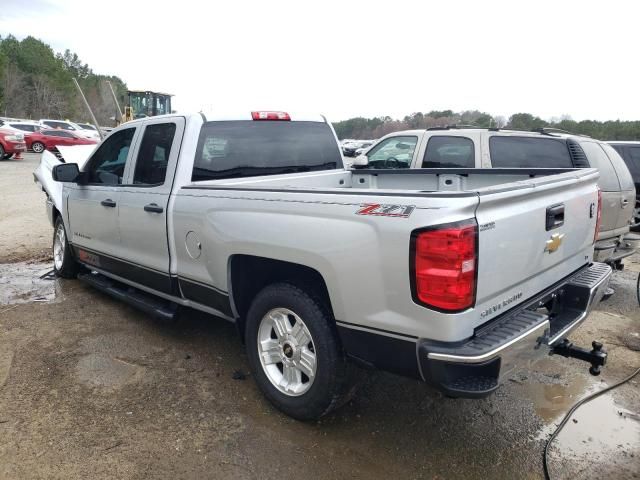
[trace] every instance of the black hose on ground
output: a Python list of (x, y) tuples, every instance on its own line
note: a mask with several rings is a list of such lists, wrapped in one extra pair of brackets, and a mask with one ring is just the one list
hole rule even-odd
[[(548, 464), (548, 451), (551, 444), (573, 414), (579, 407), (604, 394), (618, 387), (631, 380), (640, 373), (640, 368), (638, 368), (631, 375), (616, 383), (590, 395), (581, 400), (574, 405), (565, 416), (560, 423), (547, 442), (544, 449), (543, 456), (543, 463), (545, 479), (547, 480), (551, 480)], [(640, 289), (640, 277), (639, 275), (638, 284)]]

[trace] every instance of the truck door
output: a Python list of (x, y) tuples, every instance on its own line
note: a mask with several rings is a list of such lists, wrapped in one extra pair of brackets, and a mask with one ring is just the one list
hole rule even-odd
[(122, 247), (120, 254), (121, 258), (133, 266), (126, 276), (130, 280), (167, 293), (171, 293), (171, 284), (169, 275), (170, 257), (167, 232), (167, 209), (185, 123), (184, 117), (153, 119), (144, 125), (134, 156), (133, 168), (128, 171), (127, 185), (122, 189), (119, 210), (119, 227)]
[(80, 260), (106, 269), (110, 262), (109, 257), (118, 257), (120, 250), (120, 239), (118, 227), (118, 209), (127, 160), (130, 156), (131, 148), (136, 132), (136, 126), (114, 132), (99, 146), (89, 159), (83, 170), (86, 176), (86, 183), (68, 187), (67, 208), (70, 231), (68, 233), (74, 246), (78, 249)]

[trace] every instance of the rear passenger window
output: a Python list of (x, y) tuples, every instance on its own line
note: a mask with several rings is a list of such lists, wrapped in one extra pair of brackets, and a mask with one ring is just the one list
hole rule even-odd
[(590, 141), (581, 141), (580, 144), (586, 154), (591, 166), (598, 169), (601, 177), (598, 180), (598, 186), (604, 191), (620, 191), (620, 185), (615, 171), (611, 162), (601, 147), (597, 143)]
[(429, 139), (421, 168), (475, 168), (475, 153), (473, 141), (467, 137), (447, 136), (434, 136)]
[(574, 168), (567, 145), (564, 140), (549, 138), (505, 136), (494, 136), (489, 140), (491, 162), (493, 167), (505, 168)]
[(159, 185), (163, 184), (165, 180), (171, 148), (176, 130), (176, 123), (165, 123), (163, 124), (152, 124), (146, 126), (140, 148), (138, 154), (136, 163), (133, 184)]

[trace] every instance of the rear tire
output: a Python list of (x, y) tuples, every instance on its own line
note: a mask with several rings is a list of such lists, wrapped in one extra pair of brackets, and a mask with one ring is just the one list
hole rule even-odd
[(69, 245), (62, 217), (58, 215), (55, 222), (52, 246), (54, 262), (54, 271), (56, 276), (64, 278), (75, 278), (79, 270), (79, 265), (73, 256), (73, 253)]
[(247, 354), (256, 382), (263, 393), (272, 404), (284, 413), (299, 420), (315, 420), (340, 406), (346, 398), (352, 384), (349, 364), (344, 354), (333, 318), (322, 302), (297, 286), (287, 283), (278, 283), (266, 287), (256, 296), (247, 314), (245, 333)]
[(640, 200), (636, 200), (635, 204), (635, 208), (633, 214), (633, 224), (636, 226), (632, 226), (630, 230), (636, 232), (640, 232)]
[(35, 153), (42, 153), (45, 149), (45, 147), (43, 143), (39, 142), (34, 142), (31, 146), (32, 151)]

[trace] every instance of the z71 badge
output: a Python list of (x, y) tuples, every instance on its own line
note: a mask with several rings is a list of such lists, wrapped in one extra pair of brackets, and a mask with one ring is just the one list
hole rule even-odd
[(405, 205), (383, 204), (372, 204), (361, 204), (361, 208), (355, 213), (358, 215), (384, 216), (391, 217), (408, 218), (416, 207), (413, 205)]

